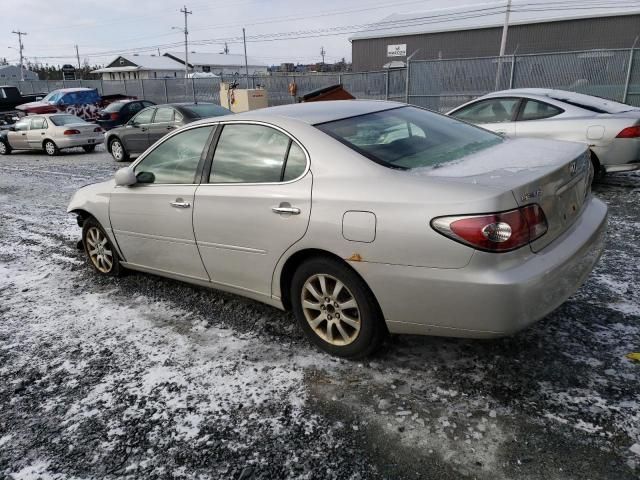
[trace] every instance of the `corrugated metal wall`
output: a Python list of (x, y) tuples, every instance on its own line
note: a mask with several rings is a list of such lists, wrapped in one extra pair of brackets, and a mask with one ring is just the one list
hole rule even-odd
[[(608, 17), (510, 26), (506, 54), (512, 54), (517, 49), (518, 54), (598, 49), (631, 48), (635, 38), (640, 34), (640, 14), (620, 17)], [(383, 65), (391, 60), (405, 60), (401, 57), (387, 57), (387, 45), (396, 44), (407, 44), (407, 55), (419, 50), (413, 60), (422, 60), (442, 58), (468, 58), (498, 55), (502, 28), (483, 29), (358, 40), (352, 42), (353, 71), (380, 70)]]

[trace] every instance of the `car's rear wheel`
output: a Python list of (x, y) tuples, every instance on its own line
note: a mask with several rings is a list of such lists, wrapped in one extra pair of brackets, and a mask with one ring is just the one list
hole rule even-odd
[(98, 222), (94, 218), (90, 217), (83, 223), (83, 244), (85, 252), (91, 264), (98, 273), (109, 276), (117, 276), (121, 273), (121, 268), (118, 255), (105, 232)]
[(606, 175), (606, 170), (601, 164), (598, 158), (595, 153), (591, 150), (591, 160), (594, 171), (594, 174), (592, 179), (592, 183), (598, 182), (603, 180)]
[(109, 143), (109, 149), (115, 161), (119, 162), (126, 161), (130, 158), (124, 147), (120, 139), (114, 137)]
[(82, 147), (85, 152), (90, 153), (96, 150), (96, 145), (86, 145)]
[(350, 268), (333, 259), (319, 257), (308, 260), (299, 266), (292, 279), (291, 298), (294, 313), (301, 327), (309, 339), (321, 349), (333, 355), (354, 359), (369, 355), (380, 345), (386, 331), (383, 318), (374, 296), (363, 280)]
[(48, 156), (53, 156), (58, 155), (60, 151), (59, 150), (56, 144), (51, 140), (45, 140), (44, 144), (43, 142), (43, 147)]
[(12, 149), (11, 148), (7, 142), (0, 140), (0, 155), (6, 155), (10, 154)]

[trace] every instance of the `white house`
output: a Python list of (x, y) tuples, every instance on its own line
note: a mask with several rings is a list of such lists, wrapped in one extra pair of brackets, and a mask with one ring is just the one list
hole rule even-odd
[[(2, 84), (10, 81), (13, 82), (21, 80), (20, 67), (13, 65), (0, 65), (0, 84)], [(24, 80), (31, 81), (35, 81), (39, 80), (38, 74), (23, 67)]]
[[(204, 53), (191, 52), (188, 56), (189, 70), (195, 72), (213, 73), (217, 75), (241, 75), (245, 74), (245, 62), (244, 55), (234, 54)], [(249, 75), (265, 75), (269, 72), (267, 64), (253, 58), (249, 57), (247, 59)], [(184, 69), (185, 57), (184, 53), (173, 52), (171, 53), (165, 53), (164, 56), (180, 63)]]
[(184, 65), (166, 56), (146, 55), (122, 55), (117, 57), (105, 67), (93, 71), (92, 73), (101, 73), (103, 80), (124, 80), (147, 79), (178, 78), (184, 78)]

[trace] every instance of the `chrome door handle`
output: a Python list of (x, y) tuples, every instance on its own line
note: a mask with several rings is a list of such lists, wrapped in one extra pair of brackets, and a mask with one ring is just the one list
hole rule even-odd
[(176, 199), (176, 201), (172, 202), (170, 202), (170, 205), (175, 208), (190, 208), (191, 204), (189, 202), (185, 202), (181, 200), (183, 199)]
[(272, 210), (274, 213), (281, 214), (285, 214), (298, 215), (302, 212), (299, 208), (293, 207), (288, 207), (280, 206), (278, 207), (273, 207)]

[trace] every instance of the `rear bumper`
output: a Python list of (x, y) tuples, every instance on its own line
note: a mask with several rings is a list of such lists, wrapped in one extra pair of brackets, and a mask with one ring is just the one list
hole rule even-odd
[(58, 148), (62, 149), (67, 148), (102, 144), (104, 140), (104, 134), (96, 132), (96, 134), (91, 136), (83, 136), (80, 138), (73, 138), (73, 136), (69, 136), (64, 138), (58, 138), (54, 140)]
[(603, 165), (604, 168), (607, 173), (624, 172), (639, 170), (640, 168), (640, 163), (626, 163), (628, 164), (612, 165)]
[(539, 320), (558, 307), (582, 285), (599, 258), (603, 249), (607, 215), (607, 206), (599, 200), (591, 198), (581, 216), (568, 231), (538, 253), (527, 253), (496, 254), (476, 252), (467, 266), (460, 269), (440, 269), (355, 262), (351, 264), (369, 284), (380, 305), (390, 332), (395, 333), (451, 336), (456, 337), (490, 338), (512, 334)]
[(592, 149), (598, 157), (601, 165), (607, 173), (635, 170), (640, 168), (640, 138), (616, 138), (610, 144), (605, 147), (601, 147), (593, 146)]

